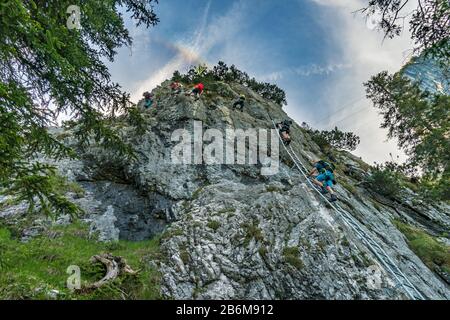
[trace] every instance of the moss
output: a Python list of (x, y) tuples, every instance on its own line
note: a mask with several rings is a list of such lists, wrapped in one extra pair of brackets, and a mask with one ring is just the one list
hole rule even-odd
[(370, 267), (370, 266), (374, 264), (371, 261), (367, 256), (365, 252), (362, 252), (362, 254), (358, 256), (356, 255), (352, 255), (352, 259), (354, 260), (356, 266), (364, 268)]
[(317, 242), (317, 246), (321, 252), (324, 252), (326, 247), (327, 246), (325, 242), (321, 240), (320, 240)]
[(304, 268), (304, 264), (302, 260), (299, 257), (299, 251), (298, 247), (285, 247), (283, 250), (283, 254), (285, 261), (289, 264), (293, 266), (297, 269), (300, 270)]
[(232, 207), (227, 207), (223, 208), (217, 211), (217, 214), (234, 213), (235, 213), (236, 209)]
[(281, 192), (284, 190), (281, 188), (276, 186), (270, 185), (266, 187), (266, 191), (269, 192)]
[(161, 237), (161, 240), (164, 241), (165, 241), (173, 237), (178, 236), (184, 235), (183, 234), (183, 230), (180, 228), (176, 227), (172, 227), (165, 231)]
[(203, 187), (199, 187), (198, 189), (193, 192), (192, 197), (193, 200), (198, 199), (199, 196), (203, 189)]
[(204, 287), (202, 287), (196, 286), (193, 291), (193, 295), (194, 299), (198, 298), (200, 296), (208, 290)]
[(219, 222), (215, 220), (210, 220), (207, 224), (207, 226), (215, 231), (221, 226), (220, 222)]
[(345, 236), (341, 241), (341, 245), (344, 246), (349, 247), (350, 245), (350, 244), (347, 238)]
[(245, 233), (244, 246), (248, 246), (250, 242), (253, 238), (256, 240), (261, 242), (264, 241), (264, 237), (262, 233), (262, 231), (257, 225), (248, 223), (245, 223), (240, 226), (244, 229), (246, 234)]
[(263, 259), (267, 257), (267, 253), (268, 253), (267, 247), (263, 245), (264, 246), (261, 246), (258, 250), (259, 254)]
[(339, 183), (348, 191), (352, 194), (354, 195), (357, 194), (357, 191), (355, 187), (347, 183), (347, 182), (343, 180), (342, 179)]
[(420, 229), (406, 224), (398, 220), (394, 220), (394, 223), (399, 230), (405, 235), (408, 245), (417, 256), (432, 270), (434, 270), (438, 267), (448, 274), (450, 274), (450, 246), (444, 244), (440, 242), (434, 237)]
[(69, 182), (66, 177), (55, 175), (57, 176), (50, 176), (51, 182), (56, 188), (58, 190), (63, 193), (67, 193), (69, 192), (73, 193), (79, 198), (84, 197), (85, 193), (85, 190), (78, 184), (74, 182)]
[[(9, 230), (5, 228), (0, 228), (0, 238), (3, 266), (0, 276), (0, 299), (48, 299), (48, 291), (53, 290), (59, 291), (58, 299), (160, 299), (159, 289), (161, 276), (158, 271), (149, 265), (149, 261), (159, 257), (159, 238), (138, 242), (121, 241), (114, 243), (102, 243), (89, 238), (88, 226), (80, 223), (75, 223), (68, 226), (52, 228), (52, 232), (58, 236), (53, 238), (44, 235), (33, 239), (25, 244), (11, 238)], [(80, 266), (82, 283), (96, 281), (104, 275), (103, 265), (89, 263), (90, 256), (107, 252), (117, 256), (123, 256), (134, 270), (140, 270), (138, 274), (133, 276), (129, 275), (121, 276), (113, 282), (99, 289), (88, 293), (72, 292), (66, 286), (66, 282), (69, 275), (65, 272), (70, 265)]]
[(190, 255), (188, 251), (186, 246), (185, 245), (181, 245), (179, 248), (180, 255), (180, 259), (182, 260), (184, 264), (187, 264), (190, 260)]
[(382, 210), (381, 206), (377, 203), (378, 202), (372, 201), (372, 203), (375, 209), (379, 211), (380, 213)]

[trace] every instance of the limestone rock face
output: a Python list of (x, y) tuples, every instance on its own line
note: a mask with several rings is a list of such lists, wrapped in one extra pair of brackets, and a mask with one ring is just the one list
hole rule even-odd
[[(226, 129), (273, 129), (271, 119), (278, 121), (288, 118), (281, 107), (260, 97), (248, 88), (235, 84), (216, 83), (213, 91), (196, 100), (183, 94), (172, 95), (166, 82), (152, 91), (157, 101), (155, 108), (143, 112), (146, 126), (145, 134), (136, 134), (135, 129), (124, 119), (119, 119), (117, 124), (126, 140), (135, 147), (139, 160), (131, 163), (116, 158), (99, 146), (93, 145), (82, 153), (79, 160), (61, 161), (55, 164), (63, 175), (79, 183), (87, 192), (81, 197), (69, 196), (87, 212), (84, 218), (103, 241), (122, 239), (139, 240), (150, 238), (164, 231), (161, 241), (162, 259), (157, 262), (163, 277), (162, 294), (168, 298), (191, 299), (408, 299), (406, 295), (352, 231), (344, 225), (335, 211), (311, 189), (280, 145), (279, 173), (272, 175), (261, 175), (261, 165), (215, 164), (172, 164), (171, 152), (178, 141), (171, 141), (172, 134), (177, 128), (194, 132), (194, 121), (201, 121), (203, 133), (206, 129), (217, 129), (225, 134)], [(449, 285), (426, 266), (409, 248), (402, 234), (391, 221), (398, 219), (426, 229), (434, 235), (450, 229), (449, 206), (414, 203), (414, 193), (405, 192), (402, 201), (389, 200), (370, 193), (361, 182), (369, 167), (358, 158), (346, 152), (335, 150), (334, 155), (338, 164), (336, 189), (340, 205), (362, 224), (367, 231), (390, 256), (424, 296), (435, 299), (450, 299)], [(292, 148), (307, 167), (314, 161), (325, 156), (304, 130), (295, 123), (291, 130)], [(0, 210), (0, 217), (20, 216), (24, 206), (13, 206)], [(232, 103), (240, 94), (247, 96), (244, 112), (232, 110)], [(63, 134), (68, 145), (75, 143), (69, 130), (53, 129), (56, 136)]]

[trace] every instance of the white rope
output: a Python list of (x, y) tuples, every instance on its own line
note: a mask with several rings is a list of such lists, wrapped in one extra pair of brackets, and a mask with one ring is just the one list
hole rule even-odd
[(289, 156), (306, 180), (319, 195), (322, 198), (327, 201), (330, 206), (338, 213), (344, 223), (353, 230), (356, 234), (367, 246), (378, 259), (384, 268), (392, 274), (398, 285), (400, 285), (411, 299), (416, 300), (416, 299), (425, 300), (424, 296), (420, 293), (385, 251), (368, 233), (366, 233), (360, 224), (351, 214), (346, 211), (338, 204), (335, 205), (328, 200), (314, 185), (307, 176), (308, 171), (307, 169), (294, 151), (291, 146), (289, 146), (290, 152), (281, 137), (274, 121), (269, 115), (276, 130), (279, 138), (285, 150)]

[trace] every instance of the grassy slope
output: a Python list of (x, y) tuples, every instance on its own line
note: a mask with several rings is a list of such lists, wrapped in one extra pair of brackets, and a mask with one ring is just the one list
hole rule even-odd
[(450, 274), (450, 247), (438, 241), (433, 237), (422, 230), (419, 229), (398, 221), (394, 221), (394, 223), (399, 230), (405, 235), (408, 245), (425, 264), (432, 270), (438, 267), (448, 274)]
[[(44, 235), (36, 238), (27, 243), (23, 243), (11, 238), (11, 232), (6, 228), (0, 228), (0, 299), (48, 299), (50, 290), (56, 290), (60, 292), (57, 299), (158, 299), (160, 278), (158, 271), (151, 267), (148, 262), (153, 259), (158, 257), (159, 247), (159, 239), (139, 242), (131, 242), (121, 241), (110, 243), (101, 243), (90, 237), (86, 224), (75, 223), (68, 226), (53, 228)], [(91, 282), (100, 279), (104, 274), (104, 269), (102, 265), (89, 263), (89, 258), (94, 255), (108, 252), (118, 256), (123, 256), (134, 270), (140, 270), (137, 276), (121, 276), (112, 284), (88, 293), (75, 293), (66, 288), (66, 282), (69, 275), (66, 271), (69, 265), (78, 265), (81, 270), (81, 283)]]

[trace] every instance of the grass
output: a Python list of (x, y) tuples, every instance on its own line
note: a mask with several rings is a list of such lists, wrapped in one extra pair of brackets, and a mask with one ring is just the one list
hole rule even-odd
[(220, 222), (215, 220), (210, 220), (207, 225), (210, 228), (215, 231), (221, 226)]
[(248, 223), (245, 223), (240, 226), (245, 230), (246, 233), (244, 241), (244, 246), (248, 246), (250, 242), (253, 238), (258, 241), (262, 242), (264, 239), (264, 235), (263, 237), (262, 231), (257, 225)]
[[(52, 290), (60, 291), (56, 299), (156, 299), (160, 298), (159, 290), (160, 276), (159, 272), (149, 265), (149, 261), (159, 257), (159, 239), (137, 242), (120, 241), (109, 243), (103, 243), (89, 237), (88, 226), (80, 223), (74, 223), (68, 226), (52, 228), (51, 232), (56, 237), (50, 237), (46, 234), (33, 239), (26, 243), (13, 239), (9, 230), (4, 227), (0, 227), (1, 272), (0, 277), (0, 299), (49, 299), (48, 292)], [(110, 253), (116, 256), (123, 256), (134, 270), (140, 270), (136, 276), (129, 275), (121, 276), (113, 282), (97, 290), (86, 293), (72, 292), (66, 287), (66, 282), (69, 275), (66, 271), (69, 266), (76, 265), (80, 267), (82, 284), (87, 282), (91, 283), (103, 277), (105, 268), (99, 264), (91, 264), (89, 260), (91, 256), (103, 253)]]
[(199, 196), (202, 191), (203, 191), (204, 187), (200, 187), (194, 191), (191, 198), (194, 199), (192, 200), (198, 199)]
[(357, 194), (357, 191), (355, 187), (347, 183), (347, 182), (343, 180), (342, 179), (339, 183), (348, 191), (352, 194), (354, 195)]
[(300, 270), (304, 268), (304, 264), (302, 260), (299, 257), (299, 248), (297, 247), (285, 247), (283, 250), (283, 254), (285, 261), (289, 264), (293, 266), (297, 269)]
[(188, 263), (190, 260), (190, 255), (187, 249), (187, 245), (186, 244), (182, 244), (179, 246), (180, 258), (184, 264), (188, 264)]
[(345, 235), (341, 241), (341, 245), (348, 247), (350, 246), (350, 244), (347, 238), (346, 239)]
[(281, 192), (284, 190), (281, 188), (276, 186), (270, 185), (266, 187), (266, 192)]
[(448, 274), (450, 274), (450, 246), (441, 243), (432, 236), (422, 230), (406, 224), (395, 219), (394, 223), (399, 230), (405, 235), (408, 245), (423, 262), (432, 270), (434, 270), (438, 267)]
[(382, 209), (380, 205), (375, 201), (372, 201), (372, 203), (375, 209), (379, 211), (380, 213), (382, 210)]
[(258, 249), (259, 256), (260, 255), (263, 259), (267, 257), (268, 251), (267, 247), (263, 245)]
[(232, 207), (226, 207), (224, 208), (223, 208), (217, 211), (217, 214), (231, 213), (235, 213), (236, 211), (236, 209)]
[(84, 197), (85, 193), (85, 190), (78, 184), (74, 182), (69, 182), (66, 177), (65, 177), (57, 175), (55, 176), (50, 176), (52, 184), (56, 187), (57, 191), (58, 190), (62, 193), (66, 193), (70, 192), (75, 194), (78, 198)]

